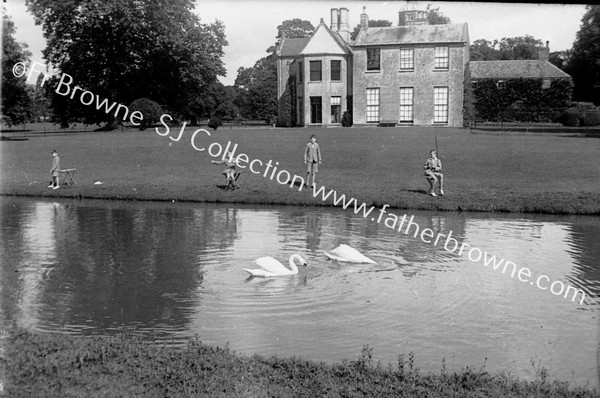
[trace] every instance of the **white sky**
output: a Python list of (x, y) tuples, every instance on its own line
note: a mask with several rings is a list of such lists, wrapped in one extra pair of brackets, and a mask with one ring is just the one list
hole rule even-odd
[[(322, 17), (329, 27), (330, 21), (330, 9), (345, 7), (349, 9), (350, 25), (352, 29), (359, 23), (362, 7), (366, 6), (369, 19), (387, 19), (397, 24), (398, 12), (406, 6), (407, 1), (342, 1), (302, 0), (271, 1), (247, 0), (197, 0), (195, 12), (199, 15), (202, 23), (210, 23), (218, 19), (225, 24), (226, 36), (229, 44), (225, 49), (224, 61), (228, 76), (219, 78), (224, 85), (233, 85), (239, 67), (252, 67), (257, 60), (267, 55), (266, 49), (274, 44), (278, 26), (285, 20), (296, 18), (308, 20), (316, 27)], [(585, 10), (585, 5), (579, 5), (474, 2), (410, 2), (412, 6), (424, 10), (428, 4), (440, 8), (440, 12), (451, 19), (453, 23), (467, 22), (471, 42), (480, 39), (490, 40), (529, 35), (541, 40), (550, 42), (550, 51), (566, 50), (572, 47)], [(26, 11), (25, 0), (9, 0), (4, 6), (15, 23), (17, 30), (16, 36), (18, 41), (27, 43), (32, 54), (32, 60), (43, 62), (42, 53), (45, 43), (40, 26), (36, 26), (31, 15)]]

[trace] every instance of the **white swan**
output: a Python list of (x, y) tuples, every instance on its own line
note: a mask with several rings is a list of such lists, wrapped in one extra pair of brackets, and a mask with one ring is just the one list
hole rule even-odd
[(328, 252), (324, 252), (327, 257), (333, 260), (356, 263), (365, 263), (376, 264), (376, 262), (370, 259), (362, 254), (357, 250), (345, 244), (341, 244), (329, 253)]
[(298, 259), (301, 265), (307, 266), (306, 261), (298, 254), (294, 254), (290, 256), (289, 261), (290, 268), (288, 268), (274, 258), (267, 256), (256, 259), (255, 262), (261, 268), (257, 269), (243, 269), (253, 276), (258, 277), (270, 277), (294, 275), (298, 274), (299, 271), (294, 261)]

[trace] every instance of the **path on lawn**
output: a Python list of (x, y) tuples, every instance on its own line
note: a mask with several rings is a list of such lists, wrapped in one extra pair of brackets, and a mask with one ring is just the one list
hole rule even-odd
[[(316, 182), (367, 205), (389, 204), (392, 208), (585, 214), (600, 215), (600, 136), (578, 136), (570, 130), (563, 133), (475, 134), (466, 129), (404, 127), (400, 128), (366, 128), (228, 129), (210, 130), (211, 137), (202, 132), (196, 135), (194, 145), (206, 148), (214, 141), (226, 147), (228, 141), (238, 144), (236, 154), (246, 153), (250, 160), (258, 159), (295, 175), (306, 177), (303, 152), (310, 135), (316, 134), (322, 150), (323, 161)], [(179, 142), (172, 141), (179, 135), (180, 128), (172, 128), (169, 136), (160, 136), (152, 129), (141, 132), (129, 129), (124, 131), (25, 135), (11, 139), (8, 133), (0, 143), (0, 194), (29, 196), (192, 201), (304, 205), (332, 205), (313, 196), (311, 190), (282, 185), (270, 179), (272, 168), (264, 178), (265, 166), (255, 168), (262, 174), (254, 174), (246, 167), (238, 181), (242, 187), (234, 191), (224, 191), (223, 166), (212, 165), (208, 151), (198, 152), (192, 145), (191, 139), (194, 128), (187, 127)], [(434, 148), (436, 134), (445, 177), (445, 197), (426, 196), (428, 185), (423, 175), (423, 165), (430, 149)], [(51, 149), (58, 149), (62, 168), (76, 168), (77, 186), (49, 191)]]

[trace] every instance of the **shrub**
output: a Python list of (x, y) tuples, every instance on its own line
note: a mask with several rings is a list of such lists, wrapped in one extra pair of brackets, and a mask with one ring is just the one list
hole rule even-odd
[(149, 126), (154, 124), (158, 122), (160, 118), (163, 113), (163, 111), (159, 104), (147, 98), (139, 98), (132, 102), (129, 107), (130, 112), (138, 111), (142, 113), (143, 119), (141, 120), (139, 128), (143, 131)]
[(562, 113), (559, 118), (559, 122), (564, 126), (575, 127), (579, 126), (580, 122), (578, 113), (572, 108), (569, 108)]
[(584, 126), (595, 126), (600, 125), (600, 111), (596, 109), (597, 110), (589, 110), (589, 109), (584, 112), (582, 124)]
[(220, 125), (221, 127), (222, 123), (221, 119), (217, 116), (212, 116), (214, 117), (211, 117), (207, 124), (208, 126), (209, 127), (215, 130), (217, 130)]
[(352, 116), (349, 112), (345, 111), (343, 114), (341, 123), (343, 127), (351, 127), (353, 124)]

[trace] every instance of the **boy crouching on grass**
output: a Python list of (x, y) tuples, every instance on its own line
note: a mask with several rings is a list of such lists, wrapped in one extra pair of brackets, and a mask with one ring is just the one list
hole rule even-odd
[(428, 180), (430, 187), (428, 194), (432, 196), (437, 196), (435, 192), (435, 187), (437, 182), (439, 181), (439, 192), (440, 196), (444, 196), (443, 185), (443, 174), (441, 173), (442, 167), (441, 160), (437, 158), (437, 154), (435, 150), (430, 150), (430, 158), (426, 162), (424, 167), (426, 179)]
[[(314, 133), (310, 138), (310, 142), (308, 143), (304, 152), (304, 162), (307, 166), (307, 176), (306, 187), (312, 187), (315, 183), (316, 174), (318, 171), (318, 166), (321, 162), (322, 159), (319, 145), (316, 140)], [(312, 184), (311, 181), (311, 174), (312, 176)]]

